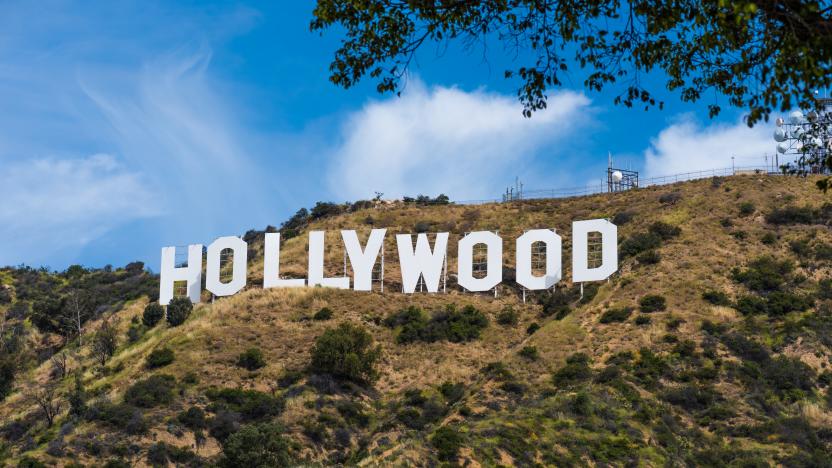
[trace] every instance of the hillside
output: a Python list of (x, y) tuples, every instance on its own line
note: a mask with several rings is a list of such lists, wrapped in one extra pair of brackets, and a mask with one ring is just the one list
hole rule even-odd
[[(364, 203), (319, 213), (285, 225), (280, 274), (306, 276), (306, 230), (327, 229), (327, 271), (341, 274), (344, 260), (337, 229), (387, 228), (384, 294), (324, 289), (262, 289), (262, 231), (249, 231), (249, 289), (212, 303), (207, 293), (182, 325), (142, 325), (143, 312), (158, 292), (158, 279), (134, 263), (122, 269), (49, 271), (15, 268), (0, 269), (0, 309), (3, 313), (0, 371), (0, 466), (231, 466), (324, 465), (611, 466), (832, 466), (832, 232), (832, 207), (811, 179), (749, 175), (694, 181), (609, 195), (474, 206)], [(462, 293), (450, 277), (447, 294), (401, 294), (394, 233), (450, 231), (449, 274), (456, 271), (456, 242), (463, 232), (498, 229), (504, 240), (505, 281), (496, 295)], [(619, 226), (620, 269), (610, 280), (586, 287), (584, 297), (568, 282), (571, 221), (609, 217)], [(564, 239), (564, 279), (554, 293), (529, 295), (525, 304), (513, 282), (514, 237), (531, 228), (555, 228)], [(353, 356), (334, 368), (313, 353), (347, 335)], [(66, 371), (56, 371), (56, 356), (66, 356)], [(80, 340), (77, 332), (77, 310), (84, 310)]]

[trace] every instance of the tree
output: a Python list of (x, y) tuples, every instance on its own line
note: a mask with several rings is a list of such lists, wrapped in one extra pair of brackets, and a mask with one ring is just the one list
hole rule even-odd
[(59, 352), (55, 354), (50, 358), (53, 367), (52, 374), (59, 380), (65, 378), (68, 373), (68, 357), (66, 352)]
[(82, 325), (89, 317), (89, 310), (91, 309), (88, 298), (83, 296), (79, 291), (75, 290), (67, 294), (64, 304), (62, 318), (63, 325), (67, 335), (76, 334), (79, 340), (79, 345), (83, 346), (82, 331)]
[(372, 346), (373, 339), (369, 332), (359, 326), (347, 323), (343, 323), (336, 328), (327, 330), (318, 338), (312, 350), (311, 371), (329, 374), (335, 377), (362, 383), (372, 382), (378, 375), (376, 364), (381, 355), (381, 348)]
[(193, 306), (189, 298), (185, 297), (176, 297), (171, 300), (167, 307), (167, 320), (170, 326), (178, 326), (185, 322), (192, 310)]
[[(330, 64), (330, 81), (347, 89), (368, 75), (377, 82), (378, 92), (398, 91), (402, 79), (417, 51), (429, 44), (460, 41), (469, 46), (497, 42), (516, 57), (517, 66), (505, 71), (506, 78), (519, 78), (518, 95), (526, 116), (546, 107), (546, 91), (560, 85), (573, 64), (587, 71), (583, 85), (594, 92), (618, 82), (623, 88), (614, 101), (625, 105), (664, 106), (646, 86), (644, 76), (655, 71), (664, 72), (664, 87), (679, 94), (683, 101), (693, 102), (719, 93), (730, 105), (747, 108), (749, 126), (768, 117), (772, 110), (814, 106), (813, 91), (832, 85), (832, 74), (827, 73), (832, 56), (829, 38), (832, 33), (832, 6), (828, 3), (797, 0), (787, 2), (748, 0), (725, 1), (685, 0), (678, 2), (644, 0), (623, 2), (616, 0), (503, 0), (426, 2), (318, 0), (310, 27), (314, 32), (334, 29), (346, 35)], [(714, 102), (708, 105), (712, 117), (720, 112), (720, 105)]]
[(107, 360), (114, 355), (117, 348), (118, 342), (117, 331), (109, 322), (105, 320), (93, 337), (92, 349), (94, 355), (103, 367), (105, 365)]
[(52, 384), (48, 384), (41, 389), (33, 389), (30, 394), (32, 401), (38, 406), (47, 422), (48, 427), (52, 426), (56, 417), (61, 411), (62, 404), (56, 393), (56, 386)]

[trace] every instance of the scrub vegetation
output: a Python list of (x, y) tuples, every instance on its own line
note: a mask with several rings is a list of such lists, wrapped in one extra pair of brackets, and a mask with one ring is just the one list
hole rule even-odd
[[(506, 234), (537, 226), (555, 226), (568, 247), (571, 219), (619, 218), (620, 270), (608, 280), (580, 287), (562, 281), (554, 291), (523, 294), (513, 281), (514, 245), (506, 241), (503, 285), (494, 293), (460, 294), (451, 274), (447, 294), (402, 295), (394, 242), (386, 243), (385, 292), (368, 293), (320, 288), (263, 290), (255, 287), (212, 302), (208, 293), (198, 305), (183, 298), (165, 308), (157, 305), (158, 278), (138, 264), (95, 270), (73, 267), (61, 272), (23, 267), (0, 268), (0, 466), (285, 466), (290, 465), (451, 466), (830, 466), (832, 449), (832, 238), (827, 226), (830, 205), (809, 178), (738, 176), (591, 197), (468, 207), (426, 197), (391, 203), (372, 200), (349, 205), (321, 203), (284, 223), (281, 274), (301, 278), (305, 273), (306, 230), (369, 229), (367, 218), (390, 234), (412, 231), (415, 219), (451, 233), (450, 256), (455, 259), (455, 238), (467, 231), (497, 229)], [(255, 284), (262, 276), (262, 234), (278, 228), (246, 232), (252, 259), (249, 274)], [(327, 241), (332, 277), (344, 255), (336, 236)]]

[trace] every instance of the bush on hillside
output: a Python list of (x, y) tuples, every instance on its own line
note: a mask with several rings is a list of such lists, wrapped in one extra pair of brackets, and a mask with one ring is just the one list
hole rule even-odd
[(148, 426), (140, 410), (128, 404), (114, 404), (106, 401), (102, 401), (88, 407), (84, 413), (84, 417), (90, 421), (97, 421), (124, 432), (133, 435), (146, 433)]
[(571, 305), (580, 298), (580, 288), (556, 288), (552, 291), (542, 296), (540, 303), (542, 307), (541, 314), (542, 317), (549, 317), (551, 316), (557, 320), (561, 320), (569, 314), (572, 309)]
[(453, 342), (465, 342), (479, 338), (481, 331), (488, 326), (488, 317), (470, 304), (457, 311), (455, 304), (448, 304), (445, 309), (437, 312), (429, 319), (419, 308), (412, 306), (390, 315), (385, 319), (384, 324), (390, 328), (401, 327), (396, 341), (403, 344), (416, 341), (433, 342), (445, 340)]
[(798, 207), (793, 205), (780, 208), (776, 208), (765, 217), (766, 222), (770, 224), (780, 225), (795, 224), (813, 224), (816, 219), (816, 211), (809, 206)]
[(361, 383), (369, 383), (375, 380), (378, 376), (376, 365), (381, 356), (381, 348), (373, 345), (372, 336), (362, 327), (348, 323), (344, 323), (335, 328), (326, 330), (316, 341), (311, 353), (312, 357), (309, 367), (310, 372), (328, 374), (334, 377)]
[(612, 219), (612, 223), (618, 226), (624, 225), (632, 220), (635, 215), (635, 213), (631, 211), (623, 211), (615, 214)]
[(742, 216), (747, 216), (753, 214), (755, 211), (755, 205), (751, 202), (742, 202), (739, 206), (739, 214)]
[(771, 232), (766, 232), (766, 233), (762, 235), (760, 240), (762, 244), (769, 245), (773, 245), (775, 244), (777, 240), (777, 236), (775, 233)]
[(721, 291), (711, 290), (706, 291), (702, 294), (702, 298), (706, 301), (714, 305), (721, 306), (731, 306), (731, 301), (727, 294)]
[(666, 310), (666, 300), (664, 296), (658, 295), (646, 295), (640, 299), (639, 303), (640, 311), (647, 313), (653, 312), (662, 311)]
[(267, 467), (292, 466), (297, 462), (294, 453), (294, 444), (284, 436), (285, 431), (283, 427), (276, 423), (261, 423), (243, 426), (242, 428), (225, 439), (222, 445), (223, 454), (221, 466), (232, 468), (251, 467)]
[(266, 366), (266, 363), (262, 351), (258, 348), (254, 347), (246, 350), (238, 356), (237, 365), (250, 371), (256, 370)]
[(654, 265), (660, 263), (661, 259), (660, 253), (656, 250), (649, 250), (636, 256), (638, 263), (642, 265)]
[(633, 307), (621, 307), (606, 310), (599, 319), (599, 323), (606, 324), (620, 322), (624, 322), (629, 318), (633, 311)]
[(238, 388), (224, 388), (220, 389), (213, 387), (206, 391), (206, 396), (213, 402), (209, 409), (218, 414), (223, 411), (235, 413), (241, 416), (247, 421), (266, 419), (279, 415), (285, 407), (285, 402), (282, 398), (254, 390), (245, 390)]
[[(497, 319), (497, 323), (504, 326), (515, 326), (518, 324), (519, 318), (518, 314), (511, 306), (507, 306), (498, 314)], [(832, 289), (829, 290), (832, 291)]]
[(619, 252), (622, 258), (625, 258), (635, 256), (643, 252), (660, 247), (662, 240), (660, 236), (651, 232), (645, 233), (635, 233), (622, 242), (619, 247)]
[(659, 198), (659, 202), (663, 204), (674, 204), (682, 199), (681, 193), (677, 191), (662, 194)]
[(193, 305), (188, 297), (176, 297), (171, 300), (167, 307), (167, 320), (170, 326), (178, 326), (184, 323), (189, 316), (193, 308)]
[(779, 260), (770, 256), (763, 256), (751, 261), (745, 269), (735, 268), (732, 271), (732, 277), (735, 281), (744, 285), (750, 290), (760, 292), (768, 292), (780, 289), (789, 277), (794, 268), (793, 263), (789, 260)]
[(541, 327), (537, 322), (533, 322), (527, 327), (526, 334), (531, 335), (541, 328)]
[(195, 431), (207, 428), (207, 420), (204, 412), (200, 407), (192, 406), (189, 408), (181, 412), (177, 415), (177, 421), (187, 428)]
[(151, 369), (162, 367), (170, 364), (174, 361), (175, 357), (174, 351), (167, 347), (164, 347), (153, 350), (146, 358), (146, 366)]
[(575, 353), (568, 357), (564, 366), (554, 373), (553, 378), (553, 383), (558, 386), (568, 385), (587, 380), (591, 377), (591, 370), (589, 366), (590, 359), (585, 353)]
[(323, 307), (313, 315), (313, 320), (320, 321), (324, 321), (329, 320), (333, 317), (333, 313), (331, 309), (327, 307)]
[(640, 326), (643, 325), (647, 325), (651, 323), (651, 319), (649, 316), (645, 315), (638, 315), (634, 321), (635, 324)]
[(538, 349), (534, 346), (524, 346), (518, 353), (518, 355), (526, 359), (533, 361), (539, 359), (539, 354)]
[(436, 430), (430, 440), (432, 445), (437, 451), (437, 455), (440, 460), (451, 462), (455, 460), (458, 456), (459, 451), (462, 446), (463, 440), (462, 435), (454, 428), (447, 426), (443, 426)]
[(142, 319), (143, 324), (149, 328), (153, 327), (164, 317), (165, 313), (163, 306), (157, 303), (149, 303), (145, 308), (143, 312)]
[(176, 381), (173, 376), (165, 374), (158, 374), (137, 382), (130, 386), (125, 393), (124, 398), (125, 403), (142, 408), (150, 408), (161, 405), (166, 405), (172, 403), (174, 399), (174, 389)]
[(658, 236), (663, 240), (668, 240), (678, 236), (681, 234), (681, 230), (679, 227), (660, 221), (658, 221), (651, 224), (648, 229), (649, 232)]

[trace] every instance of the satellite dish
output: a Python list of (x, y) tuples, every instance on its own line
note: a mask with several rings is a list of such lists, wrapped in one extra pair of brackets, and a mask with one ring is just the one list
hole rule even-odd
[(783, 126), (785, 122), (783, 118), (782, 117), (778, 117), (775, 122), (777, 127), (781, 127)]
[(616, 171), (613, 172), (611, 176), (613, 181), (616, 182), (621, 182), (619, 181), (623, 180), (623, 175), (621, 171), (616, 170)]
[(786, 130), (781, 127), (777, 127), (774, 132), (774, 140), (778, 142), (782, 142), (786, 140), (787, 136), (787, 134)]
[(802, 137), (805, 132), (805, 130), (801, 127), (797, 127), (790, 133), (792, 133), (792, 137), (798, 139)]
[(777, 151), (782, 154), (787, 152), (789, 148), (788, 144), (784, 142), (783, 143), (779, 143), (777, 146)]
[(800, 124), (803, 120), (804, 117), (802, 112), (798, 110), (794, 111), (789, 114), (789, 120), (791, 124)]

